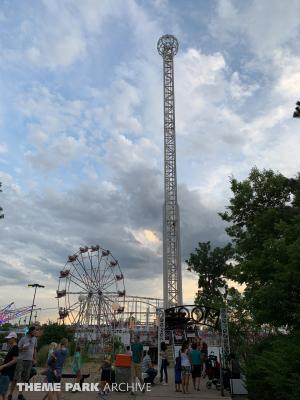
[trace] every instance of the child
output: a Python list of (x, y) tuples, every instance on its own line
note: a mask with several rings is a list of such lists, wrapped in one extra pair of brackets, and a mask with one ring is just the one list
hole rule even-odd
[(52, 342), (52, 344), (51, 342), (49, 346), (47, 360), (51, 359), (50, 358), (56, 350), (58, 348), (58, 344), (56, 342)]
[(73, 373), (76, 374), (76, 378), (75, 383), (80, 383), (81, 377), (81, 350), (80, 346), (77, 345), (75, 351), (73, 359), (72, 368)]
[[(47, 362), (47, 366), (46, 370), (42, 372), (42, 375), (45, 375), (44, 383), (55, 383), (56, 376), (54, 370), (56, 359), (55, 355), (54, 357), (54, 352), (58, 349), (58, 345), (56, 342), (52, 342), (49, 346), (48, 351)], [(47, 393), (43, 398), (43, 400), (47, 400), (46, 399), (50, 400), (54, 398), (54, 394), (52, 393)], [(47, 380), (50, 379), (50, 381)]]
[(126, 346), (126, 355), (128, 355), (132, 356), (132, 352), (130, 346)]
[(179, 355), (176, 357), (175, 362), (175, 391), (177, 392), (181, 392), (181, 385), (182, 381), (181, 376), (182, 371), (181, 370), (181, 355), (179, 351)]

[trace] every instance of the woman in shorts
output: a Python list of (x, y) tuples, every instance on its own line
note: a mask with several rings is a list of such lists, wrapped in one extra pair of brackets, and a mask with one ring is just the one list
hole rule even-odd
[(191, 362), (188, 348), (189, 347), (185, 344), (184, 343), (181, 349), (181, 361), (182, 381), (182, 387), (183, 393), (188, 394), (189, 384), (189, 379), (191, 371)]
[(200, 391), (200, 381), (202, 370), (202, 355), (200, 351), (199, 351), (197, 347), (197, 343), (193, 343), (192, 346), (192, 350), (190, 354), (191, 358), (191, 364), (192, 364), (191, 368), (193, 384), (194, 390)]

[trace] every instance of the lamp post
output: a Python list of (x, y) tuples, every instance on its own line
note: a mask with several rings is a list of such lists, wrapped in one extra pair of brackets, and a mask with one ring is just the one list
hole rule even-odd
[(32, 314), (35, 300), (37, 288), (44, 288), (45, 286), (35, 283), (33, 284), (28, 284), (28, 287), (33, 287), (35, 288), (34, 293), (32, 305), (30, 314), (29, 323), (28, 325), (30, 326), (31, 322)]

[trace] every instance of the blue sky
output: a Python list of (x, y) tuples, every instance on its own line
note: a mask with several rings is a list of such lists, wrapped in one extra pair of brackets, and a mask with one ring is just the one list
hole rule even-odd
[[(4, 183), (1, 204), (5, 211), (5, 219), (1, 221), (1, 305), (15, 300), (17, 304), (31, 303), (31, 292), (16, 290), (25, 287), (28, 280), (47, 281), (47, 288), (40, 296), (40, 306), (48, 304), (56, 289), (58, 272), (68, 258), (81, 244), (98, 244), (111, 250), (119, 260), (125, 275), (128, 294), (161, 296), (162, 257), (163, 147), (162, 60), (155, 48), (161, 34), (172, 33), (178, 38), (180, 46), (175, 62), (178, 192), (181, 211), (182, 250), (183, 261), (200, 241), (211, 241), (215, 244), (225, 243), (224, 226), (217, 215), (226, 205), (230, 196), (229, 177), (245, 178), (253, 166), (274, 169), (293, 177), (299, 170), (299, 122), (292, 119), (294, 104), (299, 95), (300, 79), (299, 29), (300, 5), (298, 1), (283, 2), (278, 0), (152, 1), (45, 0), (41, 1), (0, 1), (0, 180)], [(191, 274), (184, 273), (185, 301), (192, 301), (197, 281)]]

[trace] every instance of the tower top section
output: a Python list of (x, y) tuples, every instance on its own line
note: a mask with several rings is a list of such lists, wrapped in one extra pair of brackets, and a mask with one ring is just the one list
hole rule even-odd
[(179, 45), (177, 40), (175, 36), (166, 34), (166, 35), (161, 36), (159, 40), (158, 39), (157, 47), (158, 53), (163, 57), (171, 52), (173, 56), (177, 54)]

